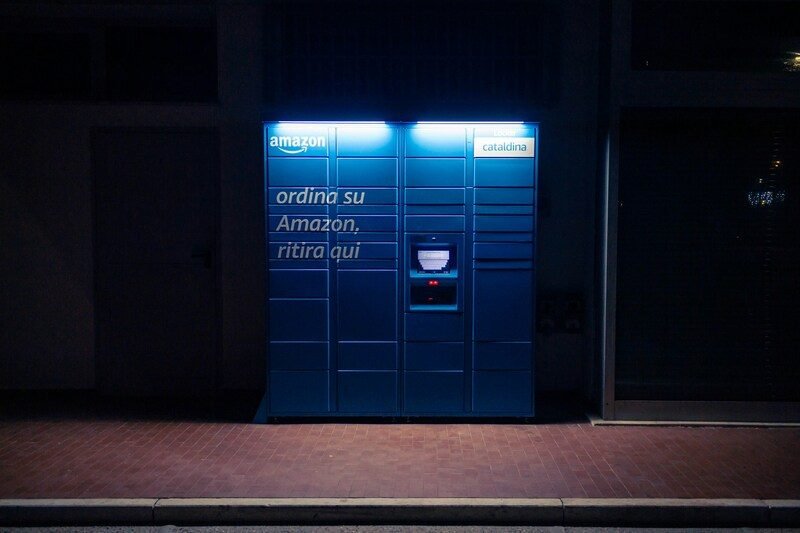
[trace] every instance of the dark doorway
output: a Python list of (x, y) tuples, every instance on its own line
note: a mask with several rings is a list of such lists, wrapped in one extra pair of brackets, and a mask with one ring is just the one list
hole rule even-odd
[(800, 114), (790, 110), (748, 109), (677, 109), (659, 110), (633, 109), (623, 112), (621, 140), (622, 151), (619, 192), (618, 282), (616, 348), (616, 399), (666, 401), (800, 401), (800, 363), (797, 358), (800, 287), (800, 237), (797, 231), (800, 220)]
[(97, 131), (93, 145), (94, 173), (97, 386), (102, 392), (123, 395), (207, 395), (216, 389), (218, 369), (217, 300), (218, 136), (215, 130), (114, 130)]

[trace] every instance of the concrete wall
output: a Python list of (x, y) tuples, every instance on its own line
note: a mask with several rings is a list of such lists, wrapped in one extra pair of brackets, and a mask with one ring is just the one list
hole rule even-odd
[(164, 109), (156, 105), (126, 105), (0, 104), (0, 158), (3, 162), (0, 178), (0, 240), (3, 250), (0, 260), (0, 324), (0, 387), (11, 389), (94, 388), (94, 309), (91, 132), (101, 127), (180, 127), (213, 125), (217, 120), (217, 110), (212, 106), (188, 106), (184, 108)]
[[(262, 389), (265, 365), (261, 121), (281, 112), (264, 106), (264, 56), (268, 7), (260, 3), (221, 3), (216, 6), (218, 35), (219, 103), (204, 105), (170, 104), (49, 103), (0, 101), (0, 279), (0, 387), (7, 389), (82, 389), (95, 387), (94, 356), (93, 250), (91, 132), (101, 127), (215, 127), (220, 131), (220, 234), (221, 386), (225, 389)], [(598, 32), (599, 1), (574, 0), (556, 3), (561, 27), (559, 95), (553, 104), (541, 110), (540, 201), (538, 267), (539, 291), (582, 294), (586, 309), (592, 309), (594, 254), (594, 189), (596, 164)], [(582, 334), (539, 335), (537, 346), (538, 390), (588, 390), (591, 385), (592, 321), (588, 311)], [(0, 7), (0, 15), (48, 12), (63, 17), (68, 28), (72, 16), (134, 16), (152, 8), (100, 6), (31, 8), (21, 5)], [(168, 16), (181, 16), (179, 7), (168, 12)]]

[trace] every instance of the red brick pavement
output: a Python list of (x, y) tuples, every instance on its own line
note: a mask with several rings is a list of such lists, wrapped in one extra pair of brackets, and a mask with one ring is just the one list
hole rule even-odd
[(800, 429), (731, 428), (593, 427), (587, 423), (516, 425), (485, 424), (407, 425), (333, 423), (327, 424), (267, 425), (157, 421), (70, 420), (66, 421), (25, 420), (0, 422), (0, 498), (71, 497), (592, 497), (800, 498)]

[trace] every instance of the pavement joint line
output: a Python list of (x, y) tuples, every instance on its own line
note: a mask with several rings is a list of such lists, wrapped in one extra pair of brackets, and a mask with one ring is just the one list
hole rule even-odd
[(516, 524), (578, 526), (728, 526), (790, 527), (800, 525), (800, 499), (686, 499), (652, 498), (164, 498), (19, 499), (0, 499), (0, 526), (18, 525), (87, 525), (126, 524), (130, 525), (199, 524), (439, 524)]

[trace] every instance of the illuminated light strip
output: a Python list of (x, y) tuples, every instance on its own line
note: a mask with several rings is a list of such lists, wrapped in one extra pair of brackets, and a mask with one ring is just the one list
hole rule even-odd
[(417, 121), (416, 124), (426, 125), (431, 124), (441, 124), (464, 125), (468, 125), (479, 124), (484, 125), (507, 124), (513, 124), (520, 125), (526, 123), (523, 121)]
[(279, 124), (286, 124), (293, 125), (291, 124), (304, 125), (373, 125), (384, 125), (387, 123), (384, 121), (278, 121)]
[[(412, 124), (425, 125), (514, 125), (520, 125), (527, 124), (523, 121), (418, 121)], [(278, 124), (299, 125), (386, 125), (387, 121), (277, 121)], [(399, 122), (400, 125), (405, 122)]]

